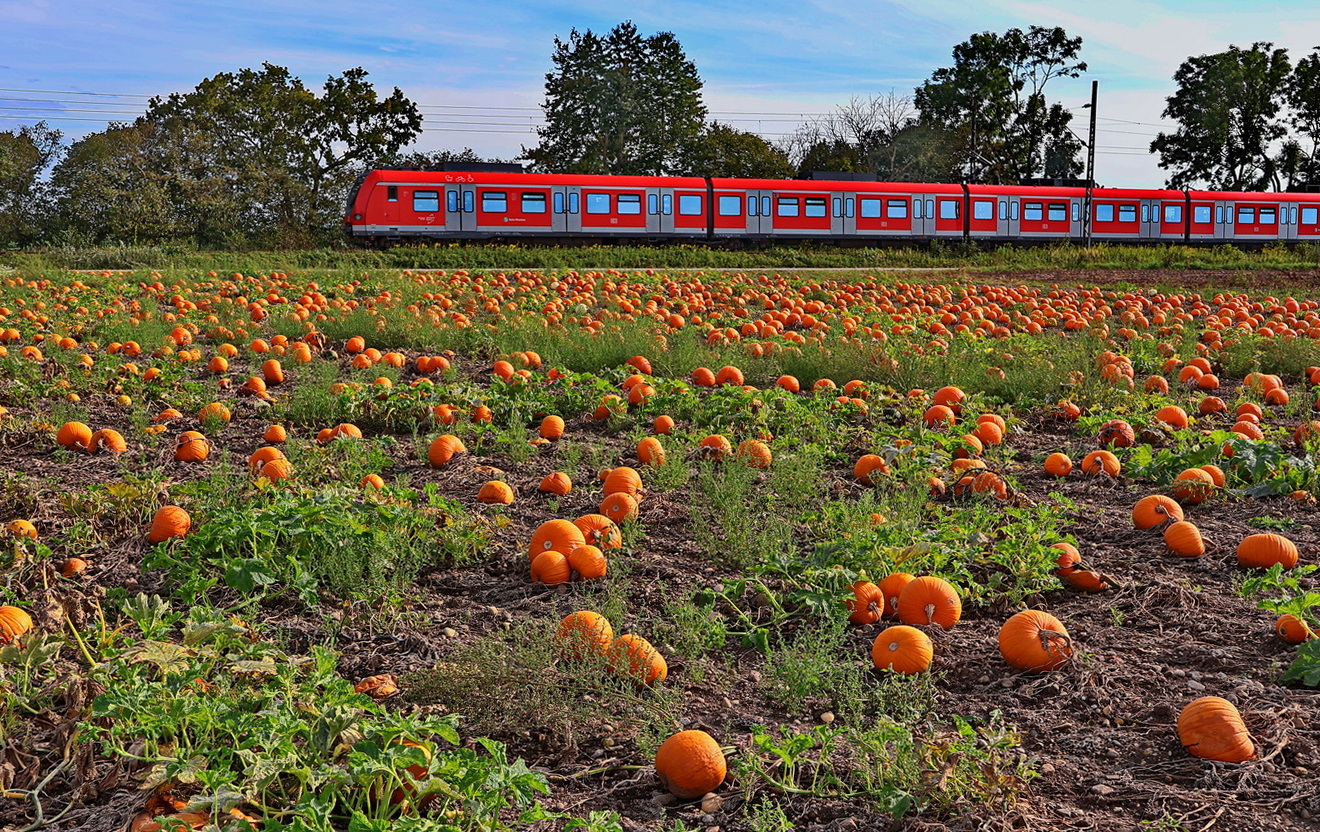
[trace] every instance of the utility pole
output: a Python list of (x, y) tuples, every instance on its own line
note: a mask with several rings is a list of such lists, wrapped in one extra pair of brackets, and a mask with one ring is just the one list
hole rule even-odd
[(1098, 80), (1093, 80), (1091, 91), (1089, 133), (1087, 147), (1087, 182), (1085, 204), (1085, 210), (1083, 218), (1083, 229), (1085, 244), (1088, 250), (1091, 246), (1092, 226), (1092, 204), (1095, 176), (1096, 113), (1098, 93)]

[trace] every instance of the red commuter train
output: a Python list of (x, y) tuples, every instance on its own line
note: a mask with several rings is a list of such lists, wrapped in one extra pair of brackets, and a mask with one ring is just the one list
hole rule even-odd
[(880, 244), (886, 241), (981, 240), (992, 242), (1081, 241), (1088, 236), (1095, 241), (1250, 244), (1320, 241), (1320, 193), (1262, 193), (1101, 188), (895, 183), (821, 179), (795, 180), (533, 174), (504, 171), (438, 171), (376, 170), (364, 177), (349, 204), (344, 224), (353, 239), (385, 245), (414, 241), (503, 240), (763, 241), (812, 240)]

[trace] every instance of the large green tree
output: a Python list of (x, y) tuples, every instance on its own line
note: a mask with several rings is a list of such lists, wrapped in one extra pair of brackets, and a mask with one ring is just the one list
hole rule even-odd
[(1072, 114), (1058, 103), (1050, 103), (1045, 94), (1046, 84), (1058, 77), (1079, 77), (1087, 65), (1078, 59), (1082, 38), (1070, 38), (1062, 28), (1031, 27), (1026, 31), (1014, 28), (1001, 35), (990, 31), (976, 34), (953, 49), (953, 66), (938, 69), (915, 91), (914, 102), (923, 125), (940, 130), (953, 139), (952, 154), (966, 176), (978, 180), (1012, 182), (1035, 177), (1076, 177), (1083, 169), (1077, 155), (1083, 144), (1069, 129)]
[(61, 148), (61, 132), (52, 129), (44, 121), (12, 131), (0, 132), (0, 246), (32, 243), (40, 237), (44, 209), (42, 175), (53, 162)]
[(605, 36), (573, 30), (565, 42), (556, 37), (552, 71), (545, 76), (544, 126), (538, 129), (539, 144), (522, 152), (541, 171), (601, 174), (658, 175), (685, 171), (693, 164), (707, 112), (701, 97), (702, 84), (694, 64), (685, 55), (676, 37), (667, 31), (643, 38), (631, 22), (621, 23)]
[(767, 142), (759, 135), (716, 122), (708, 126), (701, 135), (688, 174), (717, 177), (782, 179), (793, 176), (793, 169), (784, 153)]
[[(175, 197), (184, 200), (197, 199), (199, 190), (217, 188), (239, 196), (246, 208), (233, 232), (259, 236), (274, 235), (276, 243), (309, 244), (337, 225), (345, 195), (357, 170), (376, 159), (391, 156), (421, 133), (422, 118), (417, 106), (396, 87), (388, 97), (379, 96), (361, 67), (328, 78), (319, 97), (286, 69), (266, 62), (260, 70), (246, 69), (205, 79), (191, 92), (153, 99), (141, 121), (156, 126), (170, 149), (170, 172), (175, 178)], [(200, 218), (193, 226), (200, 243), (223, 242), (209, 239), (218, 229), (207, 228)]]
[(1162, 116), (1178, 123), (1176, 131), (1159, 134), (1149, 148), (1160, 157), (1159, 165), (1170, 172), (1166, 182), (1172, 189), (1200, 185), (1222, 190), (1250, 190), (1280, 187), (1280, 160), (1275, 151), (1275, 143), (1286, 136), (1286, 124), (1281, 114), (1285, 93), (1292, 71), (1286, 50), (1273, 48), (1271, 43), (1257, 42), (1248, 50), (1233, 45), (1225, 52), (1186, 59), (1173, 76), (1178, 88), (1167, 100)]
[(1285, 97), (1290, 113), (1288, 121), (1293, 130), (1279, 157), (1280, 173), (1287, 178), (1289, 185), (1308, 185), (1320, 188), (1320, 52), (1314, 52), (1297, 63), (1286, 85)]

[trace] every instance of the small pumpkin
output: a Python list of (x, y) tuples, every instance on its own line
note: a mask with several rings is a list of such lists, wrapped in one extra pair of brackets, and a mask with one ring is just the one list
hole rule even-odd
[(923, 576), (914, 579), (905, 586), (899, 595), (897, 607), (898, 618), (902, 623), (914, 626), (937, 624), (948, 631), (960, 620), (962, 610), (960, 597), (951, 583), (934, 576)]
[(1098, 441), (1102, 447), (1116, 447), (1120, 448), (1131, 447), (1135, 442), (1135, 433), (1131, 425), (1123, 420), (1116, 419), (1108, 421), (1101, 425), (1098, 434)]
[(878, 669), (888, 669), (901, 674), (917, 674), (929, 669), (933, 656), (933, 646), (930, 638), (926, 633), (914, 627), (905, 625), (894, 625), (885, 629), (876, 637), (872, 647), (872, 658), (874, 666)]
[(555, 585), (568, 582), (571, 576), (571, 570), (566, 555), (552, 549), (538, 554), (531, 562), (531, 579), (533, 583), (543, 583), (549, 585)]
[(865, 485), (874, 485), (878, 483), (881, 476), (890, 473), (890, 467), (882, 456), (874, 454), (865, 454), (860, 457), (855, 464), (852, 472), (854, 479)]
[(204, 406), (199, 412), (197, 416), (198, 420), (204, 423), (209, 420), (213, 420), (226, 423), (230, 421), (231, 417), (230, 410), (223, 404), (219, 402), (213, 402)]
[(178, 437), (174, 455), (175, 461), (188, 462), (197, 462), (204, 461), (209, 455), (211, 448), (209, 440), (201, 433), (196, 431), (186, 431)]
[(283, 456), (269, 460), (260, 467), (260, 476), (271, 482), (277, 482), (292, 479), (294, 472), (293, 466), (288, 459)]
[(1102, 475), (1112, 478), (1118, 477), (1121, 472), (1121, 464), (1117, 457), (1111, 452), (1106, 450), (1097, 450), (1089, 453), (1084, 457), (1080, 466), (1082, 471), (1087, 474), (1097, 476)]
[(853, 598), (843, 600), (850, 612), (849, 622), (856, 625), (873, 624), (880, 620), (883, 610), (884, 596), (877, 585), (869, 581), (859, 580), (852, 585)]
[(771, 466), (772, 458), (771, 448), (762, 441), (754, 439), (749, 439), (741, 442), (737, 449), (736, 458), (749, 468), (758, 469), (767, 469)]
[(1184, 470), (1176, 478), (1172, 486), (1173, 496), (1179, 501), (1193, 505), (1200, 503), (1213, 494), (1216, 486), (1213, 476), (1207, 471), (1199, 467)]
[(718, 743), (704, 731), (690, 729), (678, 733), (668, 738), (656, 752), (655, 767), (660, 781), (669, 792), (680, 799), (687, 800), (699, 798), (719, 787), (723, 782), (727, 773), (726, 759)]
[(1205, 696), (1190, 702), (1180, 713), (1176, 724), (1180, 742), (1189, 753), (1202, 758), (1223, 762), (1241, 762), (1256, 758), (1255, 746), (1237, 708), (1228, 700), (1215, 696)]
[(93, 433), (91, 428), (84, 423), (75, 421), (70, 421), (63, 424), (59, 429), (56, 436), (57, 443), (63, 447), (72, 450), (89, 451)]
[(568, 474), (561, 472), (555, 472), (545, 476), (538, 486), (538, 491), (551, 494), (558, 496), (566, 496), (572, 491), (572, 481)]
[(553, 550), (563, 553), (570, 553), (587, 542), (581, 530), (572, 522), (562, 519), (552, 519), (541, 524), (534, 533), (529, 545), (529, 560), (546, 551)]
[(639, 441), (636, 452), (639, 462), (644, 465), (661, 466), (666, 465), (666, 457), (665, 450), (659, 439), (651, 435)]
[(172, 505), (166, 505), (157, 510), (154, 516), (148, 537), (149, 543), (156, 544), (168, 539), (185, 537), (191, 530), (192, 521), (189, 513), (183, 508)]
[(269, 443), (279, 443), (287, 441), (288, 435), (285, 427), (278, 424), (270, 424), (265, 430), (263, 434), (263, 440)]
[(1197, 526), (1190, 522), (1183, 520), (1171, 524), (1164, 530), (1164, 538), (1167, 548), (1175, 555), (1188, 558), (1199, 557), (1205, 554), (1206, 549), (1204, 541)]
[(732, 446), (728, 438), (721, 435), (708, 435), (699, 442), (698, 451), (703, 455), (710, 458), (721, 459), (729, 457), (733, 451)]
[(507, 483), (495, 480), (485, 482), (478, 492), (477, 498), (478, 502), (490, 504), (511, 505), (514, 501), (514, 493), (512, 489)]
[(605, 515), (592, 513), (583, 516), (572, 522), (582, 534), (587, 544), (595, 546), (603, 550), (619, 549), (623, 546), (622, 533), (617, 523)]
[(602, 550), (593, 545), (587, 544), (574, 549), (568, 556), (568, 564), (572, 573), (576, 573), (582, 580), (594, 580), (602, 578), (606, 575), (608, 568), (608, 562)]
[(603, 483), (603, 492), (606, 496), (618, 493), (624, 493), (640, 501), (642, 494), (642, 481), (638, 471), (628, 466), (620, 466), (610, 470)]
[(600, 513), (617, 523), (621, 523), (638, 517), (639, 511), (637, 500), (630, 494), (624, 492), (608, 493), (602, 501), (599, 508)]
[(1268, 568), (1276, 564), (1281, 564), (1285, 570), (1291, 569), (1297, 565), (1299, 555), (1296, 545), (1289, 539), (1281, 535), (1271, 533), (1252, 534), (1242, 540), (1237, 549), (1236, 555), (1239, 565), (1252, 568)]
[(608, 656), (609, 661), (615, 672), (647, 685), (664, 680), (667, 676), (668, 668), (663, 656), (646, 640), (636, 635), (626, 634), (617, 638), (611, 646)]
[(555, 415), (547, 415), (542, 420), (538, 432), (540, 437), (551, 440), (557, 440), (562, 437), (565, 429), (565, 423), (562, 417)]
[(88, 447), (90, 452), (95, 453), (103, 449), (116, 456), (125, 452), (127, 448), (125, 439), (118, 431), (111, 429), (101, 429), (92, 434)]
[(466, 448), (459, 438), (451, 434), (445, 434), (438, 437), (432, 441), (428, 449), (428, 462), (433, 467), (441, 467), (450, 462), (456, 455), (466, 452)]
[(671, 416), (665, 415), (661, 415), (656, 417), (653, 423), (653, 430), (656, 434), (665, 435), (670, 434), (673, 430), (675, 426), (675, 421)]
[(360, 482), (360, 486), (364, 488), (369, 487), (376, 490), (382, 490), (385, 486), (385, 480), (378, 474), (373, 474), (364, 475)]
[(882, 579), (878, 585), (882, 598), (882, 618), (892, 619), (898, 616), (897, 610), (898, 598), (902, 591), (916, 576), (903, 572), (894, 572)]
[(6, 530), (10, 537), (21, 538), (38, 539), (38, 532), (34, 524), (28, 520), (20, 518), (9, 522), (6, 526)]
[(1274, 626), (1276, 634), (1284, 641), (1290, 644), (1298, 644), (1318, 636), (1305, 620), (1293, 614), (1285, 614), (1278, 617)]
[(1070, 661), (1073, 651), (1066, 629), (1058, 619), (1048, 613), (1034, 610), (1023, 610), (1008, 619), (1001, 627), (998, 638), (1000, 652), (1007, 663), (1015, 669), (1036, 673), (1059, 669)]
[(613, 628), (605, 617), (593, 611), (579, 611), (570, 614), (562, 619), (556, 631), (555, 644), (561, 655), (580, 660), (593, 656), (604, 657), (614, 642)]
[(1073, 464), (1071, 460), (1067, 454), (1060, 452), (1050, 453), (1044, 463), (1044, 470), (1049, 474), (1056, 477), (1062, 477), (1067, 475), (1072, 470)]
[(1176, 522), (1184, 519), (1184, 514), (1180, 505), (1172, 498), (1162, 495), (1149, 495), (1137, 501), (1132, 510), (1132, 518), (1134, 526), (1141, 530), (1149, 530), (1171, 521)]
[(33, 622), (29, 614), (21, 608), (6, 605), (0, 607), (0, 644), (9, 644), (32, 629)]

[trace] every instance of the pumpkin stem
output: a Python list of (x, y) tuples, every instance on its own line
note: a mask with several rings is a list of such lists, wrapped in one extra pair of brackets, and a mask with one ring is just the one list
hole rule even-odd
[[(1072, 640), (1069, 636), (1050, 629), (1041, 629), (1038, 633), (1042, 648), (1047, 655), (1055, 655), (1071, 659)], [(1056, 640), (1062, 640), (1063, 648), (1056, 648)]]
[(933, 623), (933, 618), (936, 608), (935, 604), (931, 603), (924, 606), (927, 617), (927, 624)]

